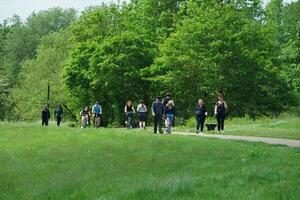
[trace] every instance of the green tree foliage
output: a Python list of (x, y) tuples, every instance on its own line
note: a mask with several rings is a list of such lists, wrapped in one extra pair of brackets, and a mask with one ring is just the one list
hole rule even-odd
[(10, 77), (12, 82), (16, 83), (16, 78), (21, 70), (21, 63), (27, 59), (32, 59), (36, 54), (36, 50), (39, 43), (42, 37), (54, 32), (56, 32), (69, 26), (71, 22), (75, 21), (76, 14), (75, 10), (71, 9), (53, 8), (51, 9), (31, 14), (28, 18), (26, 23), (22, 23), (19, 17), (15, 16), (10, 20), (12, 24), (4, 42), (4, 51), (2, 55), (3, 62), (3, 67), (6, 72), (6, 75)]
[[(48, 80), (52, 87), (52, 105), (60, 101), (76, 115), (85, 104), (90, 106), (98, 99), (103, 106), (105, 123), (122, 120), (124, 103), (129, 99), (134, 100), (144, 99), (149, 106), (156, 95), (171, 91), (174, 96), (179, 116), (186, 118), (193, 116), (195, 103), (199, 97), (204, 99), (211, 115), (217, 93), (222, 93), (229, 104), (230, 115), (235, 116), (249, 115), (253, 117), (261, 115), (276, 115), (283, 111), (285, 107), (293, 104), (295, 94), (299, 94), (300, 83), (299, 78), (299, 33), (300, 5), (299, 1), (285, 5), (282, 0), (272, 0), (265, 9), (261, 0), (218, 1), (208, 0), (133, 0), (129, 3), (120, 5), (112, 4), (89, 8), (80, 15), (79, 19), (75, 20), (76, 11), (57, 8), (32, 14), (24, 24), (17, 16), (0, 26), (1, 45), (0, 50), (0, 74), (8, 75), (15, 85), (10, 100), (15, 116), (20, 119), (32, 120), (38, 118), (40, 108), (46, 100), (46, 92)], [(69, 27), (68, 31), (61, 31)]]
[(282, 75), (286, 80), (288, 85), (299, 94), (300, 92), (300, 75), (299, 77), (300, 71), (300, 1), (291, 3), (285, 6), (283, 10), (282, 25), (285, 41), (281, 48), (280, 56), (280, 60), (282, 65)]
[(39, 118), (41, 109), (47, 102), (47, 87), (49, 83), (51, 87), (50, 100), (50, 108), (54, 108), (57, 103), (62, 103), (65, 108), (67, 108), (68, 98), (68, 93), (63, 84), (63, 80), (62, 73), (66, 58), (69, 56), (69, 52), (72, 47), (72, 43), (70, 43), (70, 33), (66, 31), (62, 32), (54, 33), (43, 38), (37, 49), (37, 55), (35, 59), (27, 60), (22, 64), (22, 69), (20, 73), (20, 78), (16, 88), (14, 88), (9, 97), (10, 104), (13, 105), (12, 117), (15, 119), (30, 120)]
[[(49, 34), (57, 32), (68, 27), (76, 18), (76, 11), (73, 9), (52, 8), (48, 10), (35, 13), (29, 16), (26, 23), (24, 23), (21, 21), (19, 16), (15, 15), (10, 19), (6, 20), (0, 28), (1, 35), (0, 60), (0, 73), (8, 79), (11, 87), (18, 87), (17, 83), (19, 79), (19, 74), (22, 70), (22, 66), (28, 66), (28, 62), (26, 60), (35, 58), (37, 50), (37, 47), (41, 41), (43, 37)], [(7, 102), (0, 105), (0, 109), (8, 110), (0, 114), (2, 117), (12, 108), (4, 108), (3, 105), (7, 105)]]
[[(283, 81), (278, 78), (278, 69), (272, 65), (270, 52), (274, 47), (267, 34), (261, 21), (253, 20), (252, 16), (248, 14), (248, 8), (244, 9), (234, 4), (220, 5), (216, 4), (211, 8), (200, 6), (195, 8), (195, 3), (191, 2), (189, 10), (193, 11), (188, 13), (189, 17), (182, 20), (176, 31), (169, 37), (161, 47), (161, 54), (156, 60), (155, 64), (146, 70), (151, 76), (150, 80), (154, 81), (160, 90), (165, 90), (170, 88), (178, 95), (177, 104), (182, 114), (187, 116), (194, 115), (191, 111), (198, 98), (203, 98), (209, 102), (214, 102), (218, 93), (224, 94), (230, 105), (231, 114), (241, 116), (248, 114), (252, 116), (259, 114), (275, 114), (281, 111), (287, 103), (284, 98), (290, 96)], [(213, 109), (213, 104), (209, 106)]]

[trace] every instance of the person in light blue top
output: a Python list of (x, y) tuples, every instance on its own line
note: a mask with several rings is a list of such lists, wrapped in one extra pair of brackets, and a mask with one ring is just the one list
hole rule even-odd
[(92, 113), (94, 118), (93, 123), (94, 121), (94, 127), (97, 128), (100, 126), (100, 115), (102, 115), (102, 108), (98, 101), (97, 100), (95, 104), (92, 108)]

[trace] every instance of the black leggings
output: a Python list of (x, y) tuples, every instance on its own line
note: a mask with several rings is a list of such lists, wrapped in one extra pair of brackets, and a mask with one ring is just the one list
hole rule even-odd
[(197, 128), (196, 128), (198, 132), (200, 127), (201, 128), (201, 132), (203, 132), (205, 119), (197, 119)]
[(48, 126), (48, 118), (47, 117), (43, 117), (42, 120), (42, 126)]
[(57, 126), (60, 126), (60, 124), (62, 117), (58, 117), (56, 118), (57, 120)]
[(217, 116), (218, 130), (218, 131), (222, 130), (223, 131), (224, 130), (224, 126), (225, 116)]

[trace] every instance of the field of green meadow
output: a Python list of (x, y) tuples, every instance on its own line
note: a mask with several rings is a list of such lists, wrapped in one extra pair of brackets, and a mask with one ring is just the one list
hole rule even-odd
[[(229, 141), (191, 136), (169, 135), (153, 135), (150, 129), (146, 131), (137, 129), (133, 130), (107, 128), (93, 129), (70, 128), (65, 125), (58, 128), (53, 125), (44, 128), (35, 123), (0, 123), (0, 200), (31, 199), (102, 199), (217, 199), (300, 199), (300, 149), (277, 145), (271, 145), (260, 143)], [(259, 129), (267, 131), (262, 133), (266, 136), (282, 137), (300, 139), (296, 129), (299, 125), (292, 118), (285, 121), (274, 125), (269, 125), (265, 122), (255, 124), (231, 124), (227, 126), (226, 134), (238, 134), (239, 130), (243, 130), (241, 134), (259, 134)], [(293, 124), (286, 128), (287, 124)]]

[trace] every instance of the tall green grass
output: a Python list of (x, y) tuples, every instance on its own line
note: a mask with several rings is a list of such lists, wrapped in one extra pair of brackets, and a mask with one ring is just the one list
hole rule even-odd
[(258, 143), (253, 143), (233, 141), (226, 141), (197, 137), (192, 137), (169, 135), (154, 135), (149, 131), (117, 129), (83, 129), (63, 127), (43, 127), (33, 124), (12, 124), (0, 124), (0, 200), (31, 199), (145, 199), (268, 199), (300, 199), (300, 149), (289, 148), (284, 146), (275, 146)]

